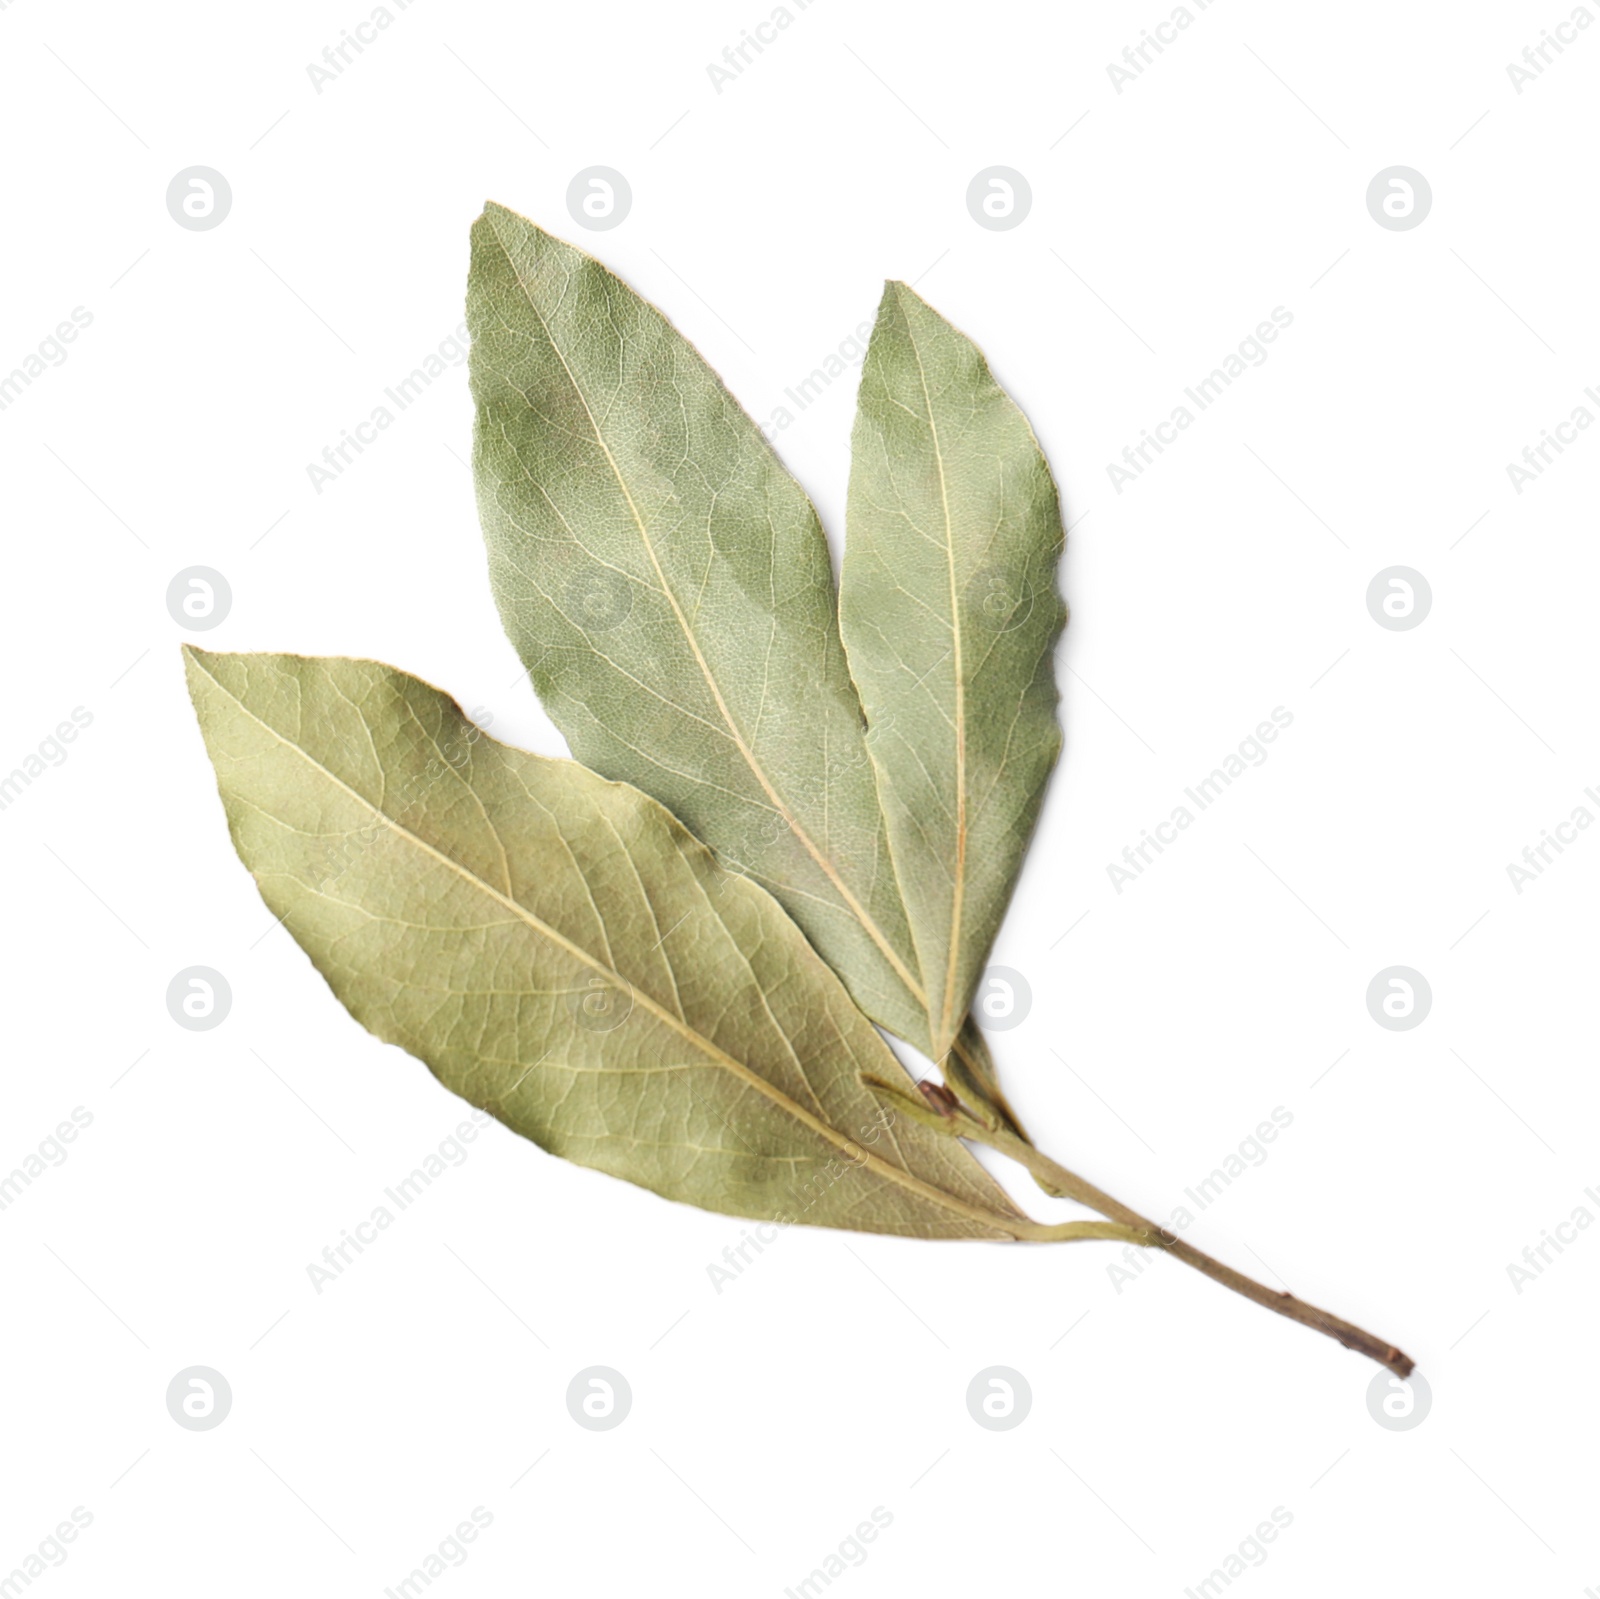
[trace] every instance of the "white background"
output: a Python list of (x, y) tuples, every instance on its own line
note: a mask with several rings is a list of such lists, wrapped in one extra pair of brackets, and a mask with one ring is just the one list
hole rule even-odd
[[(0, 415), (8, 623), (0, 769), (19, 764), (78, 705), (91, 727), (0, 815), (9, 915), (1, 1174), (82, 1105), (94, 1122), (0, 1217), (6, 1393), (0, 1427), (0, 1576), (81, 1504), (94, 1523), (27, 1593), (381, 1594), (480, 1505), (494, 1522), (430, 1591), (781, 1595), (882, 1505), (893, 1523), (828, 1592), (1182, 1594), (1280, 1505), (1294, 1521), (1236, 1584), (1251, 1594), (1579, 1595), (1600, 1583), (1593, 1450), (1598, 1229), (1586, 1230), (1518, 1293), (1506, 1268), (1579, 1206), (1600, 1216), (1593, 980), (1599, 835), (1586, 832), (1519, 895), (1505, 869), (1600, 784), (1592, 694), (1597, 432), (1587, 432), (1519, 495), (1505, 469), (1600, 384), (1594, 285), (1593, 119), (1600, 30), (1583, 33), (1518, 95), (1505, 68), (1569, 7), (1442, 3), (1301, 8), (1218, 0), (1118, 94), (1106, 66), (1171, 12), (1165, 2), (947, 10), (819, 0), (718, 94), (706, 70), (767, 5), (413, 6), (318, 94), (305, 68), (367, 14), (362, 1), (241, 8), (13, 0), (0, 13), (0, 196), (6, 220), (0, 373), (82, 305), (93, 325)], [(466, 369), (457, 366), (320, 495), (305, 468), (460, 324), (470, 221), (490, 196), (585, 244), (666, 309), (761, 419), (874, 309), (884, 276), (904, 277), (983, 344), (1051, 455), (1073, 528), (1062, 582), (1074, 614), (1060, 653), (1067, 752), (995, 959), (1027, 977), (1032, 1011), (993, 1042), (1012, 1095), (1042, 1145), (1159, 1218), (1280, 1105), (1293, 1124), (1187, 1233), (1199, 1246), (1389, 1336), (1417, 1358), (1434, 1400), (1420, 1427), (1386, 1431), (1367, 1412), (1371, 1364), (1161, 1259), (1117, 1291), (1117, 1249), (936, 1245), (793, 1229), (718, 1295), (706, 1270), (743, 1229), (549, 1158), (497, 1127), (320, 1296), (305, 1270), (463, 1117), (422, 1066), (362, 1033), (271, 919), (233, 853), (183, 685), (167, 583), (189, 564), (224, 572), (234, 603), (207, 646), (376, 656), (442, 685), (528, 748), (560, 751), (495, 621), (471, 496)], [(1120, 495), (1106, 469), (1278, 305), (1295, 320), (1256, 367)], [(1106, 869), (1279, 704), (1295, 720), (1257, 766), (1121, 894)], [(840, 537), (854, 373), (781, 434), (780, 450)], [(627, 1374), (634, 1410), (614, 1432), (584, 1432), (564, 1408), (570, 1376), (599, 1363)], [(571, 176), (597, 163), (627, 174), (634, 206), (621, 227), (586, 235), (565, 207)], [(170, 1377), (197, 1363), (227, 1376), (234, 1408), (215, 1431), (181, 1430), (163, 1403)], [(984, 231), (966, 212), (967, 182), (994, 163), (1027, 175), (1033, 210), (1013, 231)], [(193, 164), (226, 174), (233, 209), (214, 231), (184, 231), (165, 209), (168, 180)], [(1434, 203), (1421, 227), (1389, 232), (1367, 213), (1368, 180), (1396, 163), (1426, 174)], [(1370, 578), (1397, 563), (1426, 574), (1434, 604), (1421, 627), (1388, 632), (1366, 610)], [(174, 1026), (165, 987), (190, 964), (226, 973), (234, 1007), (210, 1033)], [(1393, 963), (1427, 975), (1433, 1011), (1411, 1032), (1376, 1026), (1365, 987)], [(974, 1425), (965, 1387), (990, 1364), (1025, 1374), (1033, 1409), (1011, 1432)]]

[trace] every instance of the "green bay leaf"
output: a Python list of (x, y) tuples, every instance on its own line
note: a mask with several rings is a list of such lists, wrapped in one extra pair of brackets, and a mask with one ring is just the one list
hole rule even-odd
[(420, 1057), (446, 1086), (552, 1152), (702, 1208), (736, 1215), (922, 1237), (1018, 1237), (1038, 1234), (958, 1141), (883, 1110), (861, 1075), (912, 1088), (882, 1039), (776, 901), (751, 880), (727, 870), (655, 799), (568, 762), (523, 753), (488, 738), (445, 693), (378, 662), (275, 655), (226, 655), (185, 648), (189, 684), (236, 847), (268, 903), (353, 1015), (375, 1035)]
[(854, 431), (840, 600), (843, 638), (865, 713), (891, 847), (923, 974), (936, 1053), (957, 1035), (1009, 900), (1061, 742), (1052, 655), (1065, 616), (1054, 579), (1063, 540), (1057, 493), (1047, 464), (1026, 419), (993, 378), (978, 348), (902, 283), (887, 284), (864, 364)]

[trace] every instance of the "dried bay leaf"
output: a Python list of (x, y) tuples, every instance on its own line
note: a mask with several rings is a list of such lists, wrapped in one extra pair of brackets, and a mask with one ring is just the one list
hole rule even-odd
[(185, 651), (188, 680), (237, 849), (266, 900), (354, 1016), (379, 1037), (419, 1056), (445, 1085), (552, 1152), (709, 1211), (919, 1237), (1018, 1237), (1038, 1234), (959, 1142), (883, 1110), (861, 1074), (912, 1086), (870, 1023), (777, 903), (755, 883), (725, 869), (655, 800), (576, 765), (509, 749), (476, 729), (447, 695), (389, 666), (357, 660)]
[(854, 431), (840, 600), (841, 625), (851, 671), (860, 692), (893, 855), (923, 975), (937, 1053), (960, 1028), (1012, 891), (1061, 742), (1052, 651), (1065, 617), (1054, 578), (1063, 540), (1057, 492), (1027, 419), (994, 380), (978, 348), (902, 283), (886, 286), (864, 365)]
[[(236, 847), (269, 904), (351, 1012), (377, 1036), (419, 1055), (445, 1085), (551, 1151), (681, 1201), (743, 1217), (933, 1238), (1106, 1239), (1162, 1250), (1252, 1301), (1363, 1352), (1404, 1380), (1413, 1363), (1395, 1344), (1218, 1262), (1039, 1151), (1013, 1128), (967, 1006), (1014, 883), (1060, 743), (1050, 654), (1064, 617), (1053, 584), (1062, 535), (1056, 491), (1032, 433), (970, 342), (902, 285), (888, 284), (865, 364), (854, 442), (840, 627), (816, 514), (716, 378), (662, 317), (592, 260), (493, 205), (475, 228), (471, 292), (478, 493), (501, 614), (557, 725), (601, 770), (518, 752), (485, 737), (442, 692), (378, 662), (185, 651), (186, 673)], [(983, 1142), (1106, 1219), (1049, 1225), (1027, 1219), (966, 1151)], [(948, 1085), (911, 1085), (868, 1015), (943, 1060)]]
[[(186, 673), (235, 844), (267, 901), (350, 1011), (377, 1036), (420, 1056), (445, 1085), (551, 1151), (681, 1201), (743, 1217), (933, 1238), (1106, 1239), (1162, 1250), (1254, 1302), (1365, 1353), (1404, 1380), (1413, 1363), (1395, 1344), (1218, 1262), (1039, 1151), (1014, 1129), (967, 1007), (1017, 874), (1060, 743), (1050, 654), (1064, 617), (1053, 583), (1063, 536), (1055, 488), (1032, 433), (970, 342), (902, 285), (888, 284), (864, 368), (855, 433), (840, 628), (822, 533), (809, 503), (708, 368), (662, 317), (597, 264), (494, 205), (475, 227), (471, 290), (477, 486), (498, 605), (554, 721), (600, 770), (522, 753), (486, 738), (442, 692), (378, 662), (185, 651)], [(1106, 1219), (1049, 1225), (1027, 1219), (966, 1151), (983, 1142)], [(947, 1085), (911, 1084), (868, 1016), (943, 1059)]]
[(714, 373), (666, 319), (597, 261), (494, 204), (474, 225), (468, 298), (478, 494), (495, 598), (512, 641), (572, 754), (598, 772), (643, 787), (736, 868), (761, 881), (793, 915), (870, 1014), (913, 1042), (928, 1033), (915, 952), (891, 864), (859, 707), (836, 630), (833, 582), (825, 541), (812, 504)]

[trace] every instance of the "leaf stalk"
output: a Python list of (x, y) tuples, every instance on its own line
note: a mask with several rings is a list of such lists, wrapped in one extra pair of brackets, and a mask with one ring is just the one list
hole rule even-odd
[[(1370, 1358), (1404, 1380), (1414, 1368), (1414, 1361), (1392, 1343), (1282, 1290), (1274, 1290), (1220, 1262), (1115, 1199), (1004, 1128), (991, 1127), (950, 1096), (914, 1098), (879, 1080), (867, 1078), (868, 1086), (891, 1099), (902, 1114), (949, 1135), (988, 1145), (1022, 1165), (1044, 1186), (1099, 1213), (1113, 1225), (1107, 1232), (1067, 1231), (1036, 1223), (1014, 1229), (1018, 1238), (1033, 1242), (1105, 1237), (1163, 1249), (1173, 1257), (1252, 1302), (1322, 1334)], [(1095, 1224), (1067, 1224), (1063, 1228), (1093, 1228)]]

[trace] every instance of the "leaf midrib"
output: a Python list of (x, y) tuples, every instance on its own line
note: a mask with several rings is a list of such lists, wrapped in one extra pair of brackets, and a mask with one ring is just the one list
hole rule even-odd
[(962, 620), (958, 599), (953, 530), (943, 453), (926, 373), (911, 317), (902, 304), (901, 311), (919, 374), (939, 479), (947, 561), (953, 657), (956, 806), (956, 853), (940, 1039), (935, 1040), (936, 1049), (941, 1039), (953, 1039), (954, 1032), (952, 1012), (962, 935), (968, 835), (966, 766), (965, 687), (962, 646)]
[(356, 790), (299, 744), (288, 738), (250, 708), (209, 669), (199, 652), (185, 645), (185, 652), (207, 679), (248, 718), (330, 783), (382, 820), (394, 834), (458, 875), (462, 880), (524, 921), (532, 930), (599, 974), (626, 988), (648, 1013), (715, 1064), (772, 1101), (777, 1107), (848, 1156), (853, 1164), (864, 1166), (897, 1185), (952, 1212), (1004, 1234), (1012, 1231), (1003, 1217), (969, 1204), (872, 1153), (799, 1105), (783, 1091), (676, 1016), (613, 967), (597, 959), (526, 908), (404, 826)]

